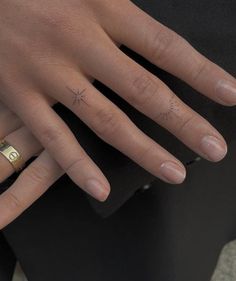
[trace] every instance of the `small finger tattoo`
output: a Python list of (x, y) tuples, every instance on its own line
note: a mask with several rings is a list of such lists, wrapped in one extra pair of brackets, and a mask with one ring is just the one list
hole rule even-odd
[(78, 90), (74, 90), (67, 86), (66, 87), (73, 95), (73, 101), (72, 105), (74, 105), (79, 104), (79, 106), (81, 102), (85, 103), (88, 107), (90, 105), (83, 99), (87, 96), (85, 94), (86, 89), (80, 90), (82, 91)]
[(159, 113), (157, 116), (157, 118), (163, 120), (163, 121), (167, 121), (172, 118), (172, 115), (175, 111), (175, 113), (180, 110), (179, 107), (179, 105), (177, 101), (176, 100), (176, 96), (174, 95), (173, 94), (169, 100), (169, 108), (164, 112)]

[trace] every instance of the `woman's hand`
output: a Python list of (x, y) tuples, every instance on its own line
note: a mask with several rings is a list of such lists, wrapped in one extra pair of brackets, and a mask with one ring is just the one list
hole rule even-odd
[[(185, 40), (174, 32), (156, 21), (128, 0), (56, 0), (52, 1), (42, 0), (2, 0), (0, 14), (0, 97), (3, 109), (0, 121), (2, 138), (8, 138), (14, 146), (18, 148), (26, 159), (36, 152), (41, 153), (37, 159), (23, 171), (17, 180), (0, 198), (0, 226), (4, 226), (31, 204), (59, 177), (65, 172), (80, 187), (99, 200), (103, 201), (107, 198), (110, 188), (109, 183), (103, 173), (81, 147), (72, 133), (65, 123), (50, 106), (60, 101), (71, 110), (101, 138), (119, 150), (152, 174), (167, 182), (177, 184), (184, 180), (186, 172), (182, 163), (162, 147), (136, 127), (134, 123), (120, 109), (97, 90), (92, 84), (93, 79), (100, 80), (137, 109), (168, 130), (190, 148), (201, 156), (213, 162), (221, 160), (227, 154), (227, 146), (223, 137), (209, 122), (185, 104), (160, 80), (122, 52), (118, 46), (123, 43), (156, 65), (183, 80), (204, 95), (222, 105), (231, 106), (236, 104), (236, 82), (232, 76), (200, 54)], [(12, 172), (9, 165), (5, 174), (1, 172), (2, 180)], [(12, 116), (4, 129), (5, 113)], [(5, 166), (7, 160), (1, 159)]]

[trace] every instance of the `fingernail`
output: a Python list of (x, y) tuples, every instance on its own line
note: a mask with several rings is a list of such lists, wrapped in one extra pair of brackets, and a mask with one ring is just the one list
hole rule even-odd
[(96, 199), (103, 202), (106, 200), (109, 195), (110, 191), (109, 189), (100, 183), (101, 182), (95, 179), (88, 179), (85, 186), (85, 190), (92, 196)]
[(202, 152), (206, 155), (208, 159), (214, 162), (220, 161), (220, 160), (224, 158), (227, 153), (227, 145), (223, 142), (217, 138), (213, 136), (205, 136), (201, 141), (200, 147)]
[(165, 162), (160, 166), (160, 170), (163, 177), (170, 183), (182, 183), (184, 180), (186, 176), (186, 171), (181, 167), (177, 164), (173, 162), (167, 161), (169, 162)]
[(234, 83), (230, 81), (224, 80), (220, 80), (217, 85), (216, 88), (216, 93), (219, 99), (228, 105), (236, 105), (236, 83)]

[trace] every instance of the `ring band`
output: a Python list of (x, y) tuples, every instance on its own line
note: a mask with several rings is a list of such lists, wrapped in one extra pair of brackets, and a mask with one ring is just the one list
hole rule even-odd
[(21, 170), (25, 164), (23, 159), (20, 153), (12, 146), (5, 140), (1, 140), (0, 143), (0, 152), (11, 164), (15, 170), (17, 172)]

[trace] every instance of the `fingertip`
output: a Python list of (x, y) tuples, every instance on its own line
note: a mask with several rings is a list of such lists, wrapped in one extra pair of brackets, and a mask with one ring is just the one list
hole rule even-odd
[(180, 184), (185, 180), (186, 176), (186, 169), (181, 165), (180, 167), (179, 163), (176, 163), (171, 161), (167, 161), (161, 164), (163, 165), (160, 166), (160, 170), (162, 178), (169, 183), (176, 184)]
[(108, 198), (110, 194), (110, 191), (107, 191), (103, 193), (99, 200), (101, 202), (105, 202)]
[(93, 197), (98, 200), (102, 202), (106, 201), (110, 193), (110, 186), (105, 185), (100, 182), (99, 180), (95, 179), (88, 179), (85, 185), (85, 189), (87, 193), (88, 193)]

